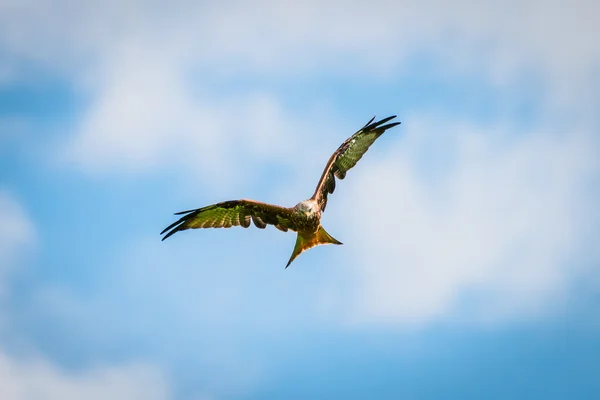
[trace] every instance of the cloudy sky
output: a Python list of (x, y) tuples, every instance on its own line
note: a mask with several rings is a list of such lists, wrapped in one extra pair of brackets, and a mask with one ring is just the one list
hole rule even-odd
[[(425, 399), (470, 398), (593, 398), (600, 390), (600, 56), (597, 1), (384, 1), (146, 1), (0, 0), (0, 399), (149, 399), (166, 400), (388, 398)], [(382, 136), (331, 196), (322, 224), (345, 246), (322, 246), (304, 253), (284, 271), (296, 237), (272, 228), (187, 231), (161, 243), (159, 232), (174, 219), (171, 213), (229, 199), (248, 198), (290, 206), (310, 196), (328, 157), (342, 142), (375, 114), (381, 118), (396, 114), (403, 124)]]

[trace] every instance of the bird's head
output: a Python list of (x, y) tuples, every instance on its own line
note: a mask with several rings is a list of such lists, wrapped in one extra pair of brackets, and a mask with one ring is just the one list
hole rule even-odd
[(299, 212), (303, 215), (307, 217), (311, 216), (317, 212), (318, 206), (315, 201), (310, 200), (306, 200), (297, 204), (295, 208)]

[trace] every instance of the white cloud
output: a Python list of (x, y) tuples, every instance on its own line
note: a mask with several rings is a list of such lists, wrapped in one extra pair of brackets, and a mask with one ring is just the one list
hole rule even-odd
[(358, 63), (361, 69), (381, 69), (382, 65), (404, 61), (408, 53), (433, 51), (445, 58), (444, 68), (460, 62), (472, 63), (472, 58), (463, 55), (484, 55), (484, 67), (502, 76), (513, 68), (532, 67), (573, 76), (599, 62), (600, 52), (595, 44), (597, 2), (589, 0), (571, 2), (531, 0), (524, 2), (485, 3), (467, 0), (449, 4), (442, 1), (403, 1), (377, 0), (372, 2), (320, 1), (300, 1), (283, 4), (272, 0), (265, 0), (251, 3), (236, 1), (207, 5), (189, 1), (163, 2), (79, 2), (68, 0), (50, 3), (38, 0), (22, 1), (4, 1), (2, 7), (3, 46), (12, 54), (51, 65), (68, 62), (71, 70), (81, 67), (81, 60), (105, 63), (123, 43), (134, 40), (140, 45), (185, 63), (195, 62), (206, 66), (223, 67), (230, 73), (239, 74), (241, 61), (244, 70), (251, 68), (295, 74), (308, 68), (331, 68), (335, 71)]
[[(83, 170), (97, 175), (106, 172), (135, 173), (162, 170), (178, 166), (192, 175), (199, 174), (209, 183), (222, 185), (241, 184), (252, 177), (252, 169), (246, 167), (260, 162), (290, 163), (289, 151), (305, 149), (307, 141), (294, 140), (293, 136), (306, 138), (307, 124), (287, 114), (275, 97), (267, 93), (252, 93), (225, 99), (206, 99), (189, 90), (176, 65), (159, 60), (154, 56), (132, 51), (131, 58), (136, 62), (125, 61), (111, 72), (105, 85), (101, 85), (95, 101), (80, 123), (75, 136), (71, 139), (62, 155)], [(140, 70), (141, 59), (147, 67)]]
[[(354, 236), (344, 239), (357, 273), (357, 291), (349, 318), (355, 321), (372, 321), (407, 324), (421, 324), (453, 315), (461, 320), (490, 321), (550, 313), (564, 303), (564, 294), (576, 277), (583, 276), (585, 261), (576, 255), (589, 253), (584, 240), (595, 228), (590, 216), (594, 209), (594, 195), (588, 191), (598, 167), (594, 151), (595, 139), (586, 131), (558, 131), (548, 128), (515, 134), (508, 127), (497, 127), (490, 130), (450, 121), (442, 125), (428, 122), (425, 117), (406, 118), (411, 128), (404, 140), (397, 140), (379, 161), (372, 160), (368, 170), (358, 169), (352, 177), (352, 191), (336, 213)], [(430, 159), (437, 159), (438, 164), (432, 168)]]
[(162, 53), (156, 54), (142, 44), (135, 42), (123, 44), (100, 75), (98, 81), (86, 85), (93, 94), (89, 110), (84, 115), (60, 156), (82, 170), (95, 174), (110, 172), (135, 173), (180, 168), (189, 174), (202, 176), (204, 183), (225, 186), (240, 185), (251, 180), (257, 169), (246, 166), (276, 162), (281, 166), (298, 166), (298, 154), (305, 154), (304, 160), (310, 157), (310, 141), (322, 133), (313, 131), (316, 124), (326, 130), (332, 124), (325, 107), (306, 107), (307, 114), (301, 118), (289, 114), (275, 95), (264, 91), (238, 93), (234, 96), (211, 96), (204, 91), (193, 90), (193, 81), (186, 77), (185, 68), (175, 56), (172, 61)]
[[(244, 169), (225, 156), (246, 154), (249, 161), (264, 160), (264, 155), (285, 154), (286, 147), (280, 139), (282, 131), (312, 116), (285, 109), (273, 94), (251, 93), (243, 89), (222, 95), (206, 87), (214, 77), (252, 79), (275, 75), (290, 80), (321, 74), (347, 74), (380, 79), (399, 72), (414, 56), (427, 55), (440, 62), (439, 73), (449, 77), (475, 73), (497, 83), (518, 85), (523, 76), (537, 76), (543, 83), (547, 105), (566, 108), (572, 113), (594, 114), (596, 102), (593, 79), (600, 65), (600, 49), (596, 44), (598, 3), (594, 1), (563, 2), (531, 1), (511, 4), (469, 1), (449, 3), (437, 1), (313, 2), (280, 3), (267, 0), (256, 2), (225, 2), (208, 5), (184, 0), (167, 5), (160, 2), (52, 2), (22, 0), (3, 2), (0, 14), (0, 44), (18, 73), (22, 61), (68, 74), (77, 86), (89, 93), (90, 104), (67, 147), (68, 158), (90, 172), (137, 172), (151, 170), (158, 165), (184, 164), (206, 174), (218, 169), (223, 180)], [(254, 136), (253, 125), (268, 119), (275, 121), (259, 131), (267, 136)], [(262, 140), (263, 148), (251, 148), (257, 137)], [(296, 132), (286, 132), (286, 141)]]
[(169, 389), (164, 377), (154, 369), (143, 365), (134, 365), (103, 367), (99, 367), (86, 371), (70, 372), (59, 368), (42, 359), (37, 359), (22, 361), (9, 356), (0, 350), (0, 398), (7, 400), (13, 400), (58, 399), (62, 400), (97, 399), (152, 399), (157, 400), (170, 398)]

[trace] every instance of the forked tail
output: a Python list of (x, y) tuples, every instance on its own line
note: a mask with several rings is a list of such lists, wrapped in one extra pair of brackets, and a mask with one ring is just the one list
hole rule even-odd
[(296, 243), (292, 254), (286, 266), (286, 268), (291, 264), (294, 259), (304, 251), (316, 246), (321, 245), (328, 244), (332, 244), (341, 245), (342, 243), (337, 240), (327, 233), (320, 224), (317, 232), (309, 234), (298, 232)]

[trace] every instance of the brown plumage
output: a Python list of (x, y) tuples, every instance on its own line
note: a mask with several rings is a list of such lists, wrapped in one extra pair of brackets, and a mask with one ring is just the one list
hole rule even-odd
[(383, 125), (397, 116), (392, 116), (373, 123), (374, 117), (362, 128), (344, 142), (333, 154), (329, 160), (317, 185), (315, 192), (311, 198), (301, 202), (292, 208), (283, 207), (246, 199), (227, 201), (196, 209), (175, 213), (183, 216), (163, 230), (160, 234), (167, 234), (161, 239), (164, 240), (179, 231), (200, 228), (227, 228), (235, 226), (249, 227), (252, 221), (258, 228), (264, 229), (268, 223), (285, 232), (289, 230), (298, 232), (295, 248), (285, 268), (300, 254), (306, 250), (321, 244), (343, 244), (328, 234), (320, 224), (321, 216), (327, 205), (327, 196), (335, 191), (336, 177), (343, 180), (348, 170), (355, 166), (374, 141), (388, 129), (400, 124), (400, 121)]

